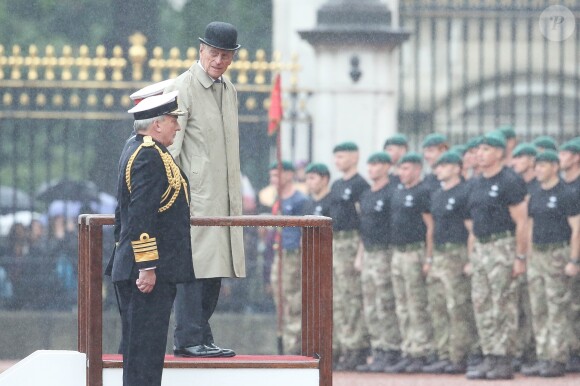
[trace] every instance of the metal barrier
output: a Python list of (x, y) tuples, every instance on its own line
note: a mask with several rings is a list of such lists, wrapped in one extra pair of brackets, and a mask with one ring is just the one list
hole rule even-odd
[[(332, 386), (332, 222), (330, 218), (317, 216), (298, 217), (294, 216), (241, 216), (237, 217), (191, 217), (191, 226), (302, 227), (302, 344), (301, 355), (318, 359), (318, 366), (320, 374), (320, 386)], [(79, 215), (79, 232), (78, 329), (78, 350), (87, 354), (87, 386), (103, 386), (102, 321), (102, 283), (103, 279), (102, 250), (103, 226), (115, 224), (113, 215)]]

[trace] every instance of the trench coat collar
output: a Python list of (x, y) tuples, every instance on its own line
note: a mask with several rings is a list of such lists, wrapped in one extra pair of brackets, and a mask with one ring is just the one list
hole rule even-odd
[[(214, 84), (214, 80), (208, 75), (199, 62), (195, 62), (190, 68), (190, 70), (200, 82), (202, 86), (206, 89), (210, 88)], [(223, 84), (227, 89), (227, 84), (223, 76), (221, 78)]]

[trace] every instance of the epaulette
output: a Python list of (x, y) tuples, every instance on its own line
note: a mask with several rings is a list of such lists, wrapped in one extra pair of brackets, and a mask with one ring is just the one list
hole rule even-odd
[(153, 140), (151, 136), (144, 136), (143, 141), (143, 146), (146, 147), (151, 147), (155, 146), (155, 142)]

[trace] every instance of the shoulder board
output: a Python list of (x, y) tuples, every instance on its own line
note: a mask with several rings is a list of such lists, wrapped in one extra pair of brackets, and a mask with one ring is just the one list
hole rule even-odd
[(151, 136), (144, 136), (143, 142), (143, 146), (147, 147), (151, 147), (155, 146), (155, 142), (153, 140)]

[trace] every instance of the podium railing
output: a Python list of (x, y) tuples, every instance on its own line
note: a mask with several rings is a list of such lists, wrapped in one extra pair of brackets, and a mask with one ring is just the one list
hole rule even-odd
[[(302, 342), (301, 355), (318, 359), (318, 366), (320, 374), (320, 386), (332, 386), (332, 223), (330, 218), (315, 216), (298, 217), (294, 216), (241, 216), (237, 217), (191, 217), (191, 226), (214, 226), (287, 227), (302, 227)], [(103, 226), (114, 225), (113, 215), (80, 215), (78, 224), (79, 230), (78, 330), (78, 350), (87, 354), (87, 386), (103, 386), (102, 320), (102, 304), (103, 258), (102, 254)]]

